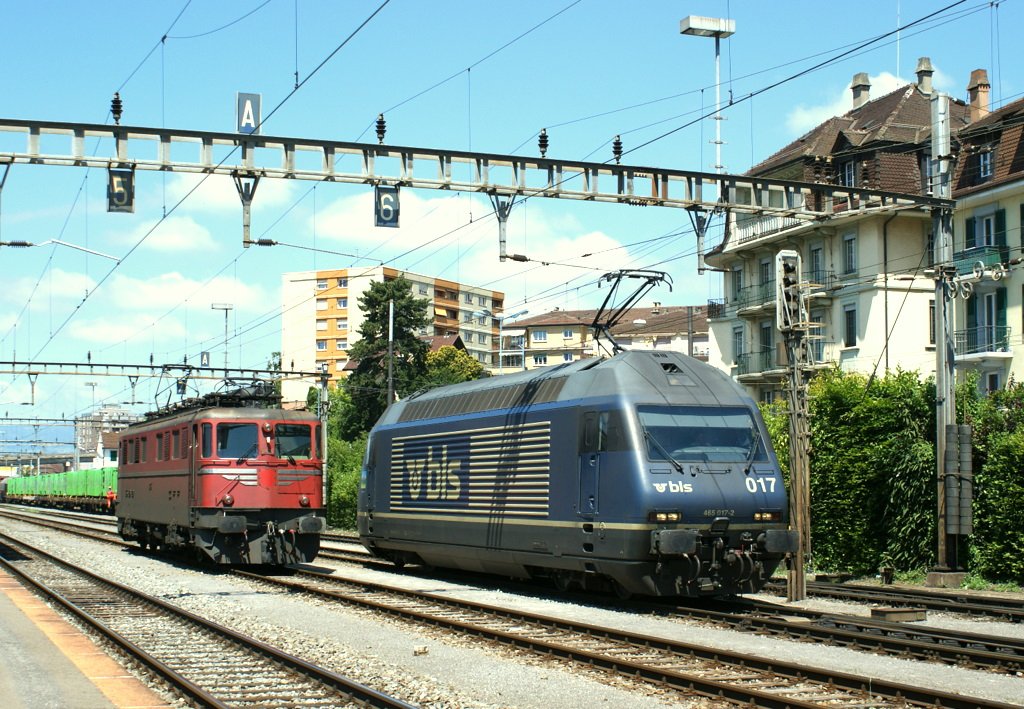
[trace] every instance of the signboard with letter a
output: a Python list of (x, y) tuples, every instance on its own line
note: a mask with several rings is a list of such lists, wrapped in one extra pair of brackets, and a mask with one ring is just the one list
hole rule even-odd
[(253, 134), (259, 134), (259, 127), (261, 123), (261, 94), (238, 92), (236, 106), (236, 129), (238, 133)]

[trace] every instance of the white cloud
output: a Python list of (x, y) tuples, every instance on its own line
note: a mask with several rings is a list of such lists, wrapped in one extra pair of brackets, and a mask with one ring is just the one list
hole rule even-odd
[[(852, 110), (852, 94), (848, 82), (843, 88), (834, 87), (828, 94), (823, 96), (823, 102), (816, 105), (797, 104), (786, 116), (786, 125), (793, 136), (802, 135), (833, 116), (840, 116)], [(877, 98), (886, 95), (909, 82), (899, 78), (888, 72), (882, 72), (881, 74), (869, 77), (871, 86), (870, 91), (871, 98)]]
[(164, 312), (176, 306), (201, 308), (205, 311), (212, 302), (231, 302), (238, 310), (263, 311), (271, 294), (266, 293), (258, 285), (225, 276), (215, 278), (207, 283), (191, 279), (177, 272), (169, 272), (146, 278), (137, 278), (117, 273), (103, 290), (110, 302), (117, 303), (121, 308)]
[[(241, 220), (241, 201), (234, 181), (231, 177), (223, 175), (203, 175), (188, 173), (176, 173), (168, 179), (167, 190), (167, 202), (169, 206), (176, 204), (188, 195), (180, 209), (190, 212), (199, 212), (235, 215)], [(278, 208), (290, 202), (295, 191), (294, 180), (268, 179), (259, 180), (253, 199), (253, 209)]]
[(32, 297), (32, 310), (38, 310), (49, 305), (50, 301), (55, 300), (63, 302), (80, 300), (95, 287), (95, 281), (91, 277), (81, 273), (70, 272), (59, 268), (51, 268), (38, 283), (35, 276), (10, 277), (0, 291), (0, 302), (20, 307)]
[(219, 246), (212, 237), (209, 229), (187, 216), (170, 216), (154, 227), (154, 223), (150, 222), (139, 224), (131, 231), (111, 234), (108, 239), (127, 248), (132, 246), (145, 236), (145, 241), (140, 249), (183, 255), (193, 251), (205, 253), (218, 250)]

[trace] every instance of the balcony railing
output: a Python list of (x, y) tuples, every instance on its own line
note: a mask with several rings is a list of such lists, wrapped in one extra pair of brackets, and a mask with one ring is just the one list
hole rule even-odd
[(990, 246), (978, 246), (955, 253), (953, 263), (959, 274), (963, 275), (972, 273), (977, 263), (981, 262), (985, 268), (990, 268), (1004, 261), (1006, 255), (1004, 247)]
[(726, 313), (726, 304), (724, 299), (720, 298), (710, 299), (707, 302), (707, 319), (716, 319), (725, 317)]
[(767, 351), (744, 353), (739, 354), (736, 359), (737, 367), (737, 374), (742, 375), (755, 374), (770, 370), (775, 367), (774, 351), (768, 350)]
[(737, 220), (734, 228), (737, 242), (741, 243), (778, 233), (807, 223), (805, 221), (792, 217), (769, 215), (771, 216), (761, 216), (749, 219)]
[(805, 271), (803, 275), (804, 282), (809, 284), (811, 294), (823, 291), (828, 291), (834, 288), (837, 280), (835, 271), (820, 269), (816, 270)]
[(1011, 329), (1006, 326), (981, 326), (954, 332), (954, 348), (956, 356), (998, 352), (1009, 352)]
[(740, 288), (735, 301), (735, 305), (740, 308), (753, 307), (758, 307), (775, 300), (775, 281), (773, 279), (765, 283), (755, 285), (747, 286)]

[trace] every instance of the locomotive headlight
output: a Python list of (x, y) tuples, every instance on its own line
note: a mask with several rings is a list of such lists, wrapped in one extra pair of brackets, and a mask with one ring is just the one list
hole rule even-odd
[(234, 502), (233, 498), (229, 493), (222, 498), (222, 503), (225, 507), (229, 507), (233, 506)]
[(674, 510), (670, 511), (662, 510), (652, 510), (648, 516), (649, 521), (656, 523), (669, 523), (681, 521), (681, 512)]
[(782, 514), (780, 510), (762, 510), (754, 513), (754, 522), (782, 522)]
[(310, 501), (308, 497), (304, 495), (299, 498), (299, 503), (301, 507), (309, 507), (310, 503)]

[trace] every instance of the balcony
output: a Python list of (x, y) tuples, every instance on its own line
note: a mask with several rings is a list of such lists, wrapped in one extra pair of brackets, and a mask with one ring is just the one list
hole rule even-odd
[(752, 315), (758, 313), (766, 307), (774, 308), (776, 299), (775, 286), (775, 280), (773, 279), (764, 283), (740, 288), (735, 303), (741, 315)]
[(778, 372), (783, 369), (774, 350), (766, 350), (758, 352), (742, 353), (736, 357), (736, 375), (742, 380), (750, 380), (759, 379), (769, 372)]
[(714, 319), (723, 319), (726, 315), (726, 304), (724, 299), (720, 298), (710, 299), (707, 302), (707, 317), (709, 320)]
[(998, 360), (1004, 360), (1012, 357), (1010, 344), (1011, 328), (1004, 326), (982, 326), (954, 332), (954, 351), (958, 362), (966, 362), (977, 363), (987, 359)]
[(803, 279), (808, 289), (808, 296), (815, 299), (826, 298), (830, 298), (834, 290), (836, 290), (838, 285), (838, 280), (834, 271), (820, 269), (803, 272)]
[(764, 215), (747, 219), (737, 219), (734, 228), (734, 233), (737, 243), (742, 244), (765, 237), (771, 236), (806, 225), (806, 221), (794, 217), (777, 215)]
[(1007, 255), (1005, 247), (991, 246), (979, 246), (954, 253), (953, 264), (956, 268), (958, 273), (963, 276), (972, 276), (979, 263), (983, 264), (983, 270), (988, 270), (1004, 261)]

